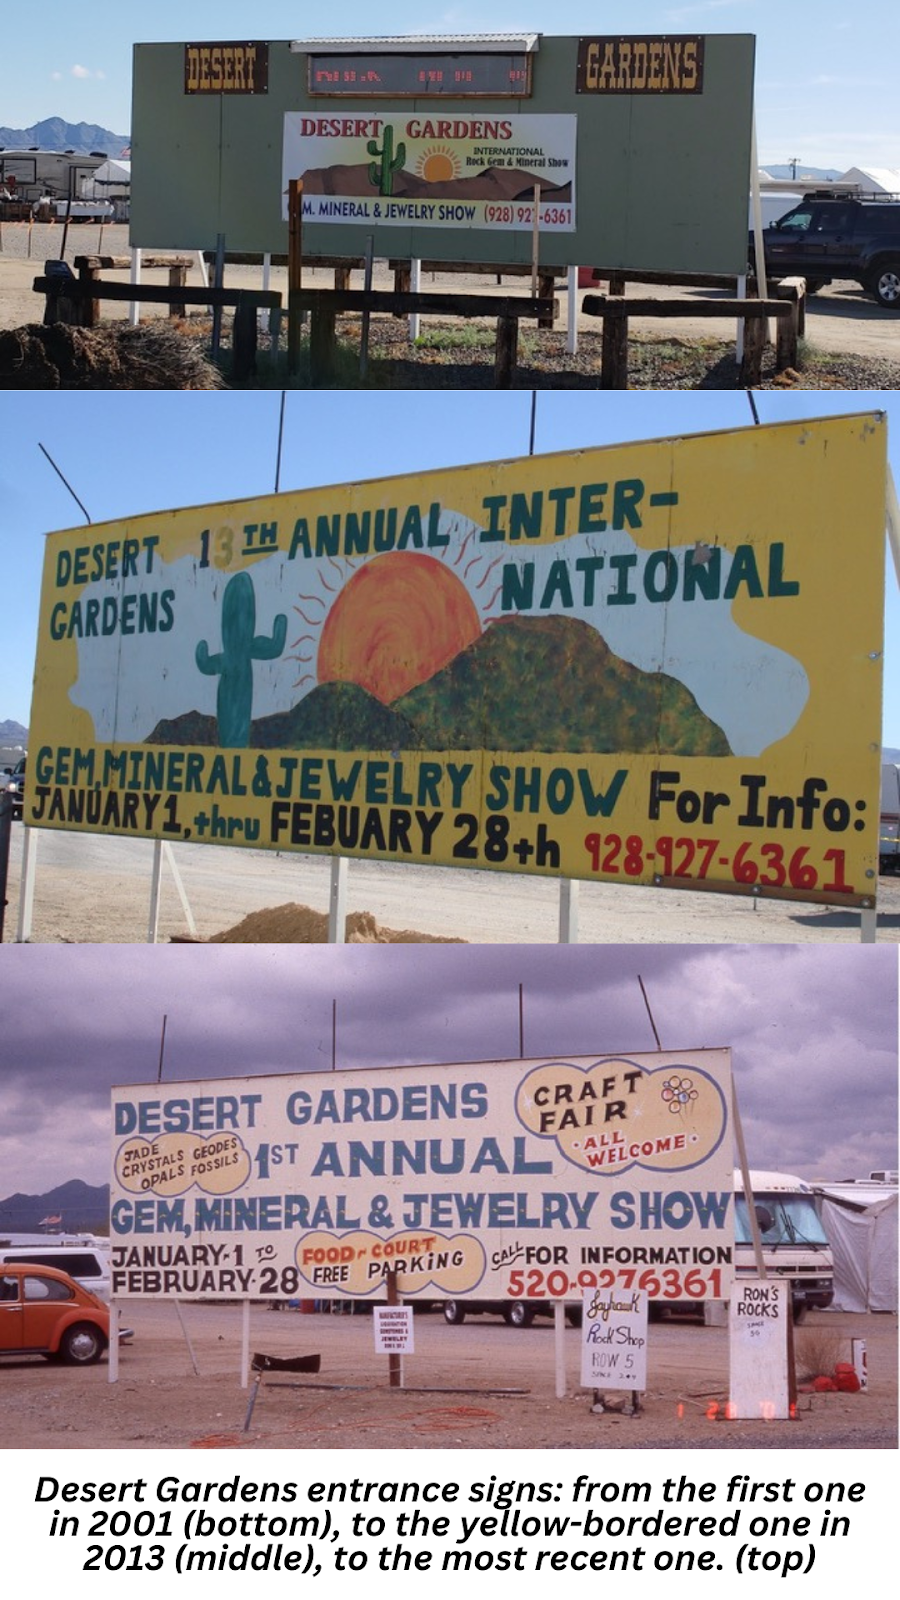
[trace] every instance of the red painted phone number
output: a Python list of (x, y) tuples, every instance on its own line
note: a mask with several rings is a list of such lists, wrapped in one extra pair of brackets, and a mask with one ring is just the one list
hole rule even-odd
[(655, 876), (701, 880), (718, 875), (710, 869), (723, 868), (735, 883), (776, 889), (782, 887), (809, 891), (819, 888), (822, 892), (854, 894), (854, 887), (845, 880), (845, 851), (837, 848), (826, 850), (823, 856), (824, 866), (815, 866), (809, 859), (809, 846), (800, 846), (791, 850), (776, 842), (759, 843), (747, 841), (740, 845), (733, 855), (721, 854), (719, 840), (664, 836), (647, 845), (640, 836), (590, 833), (584, 842), (591, 861), (591, 871), (600, 874), (639, 877), (651, 869)]
[(575, 1273), (559, 1268), (546, 1273), (537, 1268), (510, 1271), (506, 1294), (515, 1299), (580, 1299), (585, 1291), (594, 1289), (643, 1290), (653, 1299), (681, 1300), (686, 1299), (722, 1298), (724, 1282), (721, 1270), (717, 1266), (707, 1272), (695, 1267), (683, 1274), (676, 1268), (638, 1270), (633, 1267), (614, 1268), (582, 1268)]

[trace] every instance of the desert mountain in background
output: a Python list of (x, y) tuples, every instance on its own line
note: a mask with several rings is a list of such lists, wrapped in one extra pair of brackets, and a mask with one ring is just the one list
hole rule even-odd
[(91, 1186), (80, 1180), (71, 1180), (42, 1195), (15, 1194), (0, 1200), (0, 1238), (15, 1233), (32, 1233), (41, 1231), (40, 1225), (46, 1218), (59, 1216), (62, 1220), (54, 1232), (107, 1232), (109, 1224), (109, 1185)]
[(26, 129), (0, 128), (0, 147), (6, 150), (38, 148), (51, 151), (72, 151), (81, 154), (102, 152), (109, 156), (120, 156), (130, 144), (130, 135), (115, 133), (98, 125), (84, 123), (70, 124), (60, 117), (49, 117)]

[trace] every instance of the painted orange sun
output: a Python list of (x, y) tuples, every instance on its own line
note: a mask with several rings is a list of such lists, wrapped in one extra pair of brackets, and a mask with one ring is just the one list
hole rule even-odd
[(416, 173), (430, 183), (439, 183), (458, 178), (460, 174), (460, 164), (458, 156), (452, 148), (444, 145), (434, 145), (425, 148), (417, 159)]
[(342, 681), (357, 684), (387, 705), (436, 674), (482, 634), (477, 610), (460, 579), (434, 557), (408, 552), (395, 552), (375, 557), (353, 575), (336, 599), (323, 626), (318, 651), (317, 669), (319, 683)]

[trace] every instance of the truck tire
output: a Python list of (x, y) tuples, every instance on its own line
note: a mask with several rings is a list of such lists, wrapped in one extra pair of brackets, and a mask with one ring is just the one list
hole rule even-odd
[(535, 1308), (520, 1301), (514, 1301), (503, 1309), (503, 1319), (508, 1325), (520, 1328), (530, 1327), (535, 1318)]
[(891, 309), (900, 309), (900, 257), (899, 259), (884, 262), (876, 268), (868, 281), (871, 292), (878, 303)]
[(465, 1318), (465, 1309), (463, 1304), (459, 1302), (450, 1300), (452, 1301), (445, 1301), (443, 1307), (443, 1313), (445, 1321), (451, 1325), (459, 1325), (463, 1323)]

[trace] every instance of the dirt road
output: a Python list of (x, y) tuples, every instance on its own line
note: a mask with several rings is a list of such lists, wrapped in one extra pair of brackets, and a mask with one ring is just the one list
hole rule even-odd
[(273, 1374), (264, 1380), (249, 1417), (252, 1390), (241, 1387), (241, 1311), (238, 1305), (185, 1304), (180, 1319), (174, 1303), (122, 1302), (123, 1325), (134, 1329), (133, 1343), (122, 1348), (119, 1381), (111, 1386), (107, 1364), (82, 1370), (47, 1365), (40, 1357), (3, 1362), (0, 1417), (5, 1449), (197, 1448), (342, 1450), (377, 1449), (467, 1450), (629, 1448), (795, 1449), (893, 1448), (897, 1440), (896, 1316), (814, 1312), (796, 1334), (799, 1369), (807, 1364), (804, 1350), (847, 1361), (853, 1336), (867, 1341), (869, 1384), (866, 1394), (800, 1393), (797, 1420), (756, 1424), (723, 1420), (728, 1388), (728, 1330), (689, 1322), (653, 1324), (650, 1330), (648, 1385), (640, 1415), (591, 1412), (592, 1392), (580, 1388), (580, 1334), (565, 1330), (566, 1396), (557, 1399), (552, 1318), (540, 1318), (528, 1329), (509, 1328), (498, 1318), (477, 1317), (450, 1328), (437, 1311), (414, 1318), (415, 1354), (405, 1357), (404, 1389), (389, 1388), (386, 1356), (375, 1356), (371, 1317), (272, 1311), (259, 1304), (251, 1312), (249, 1352), (286, 1356), (319, 1352), (323, 1360), (318, 1378)]
[[(560, 885), (551, 879), (461, 869), (350, 861), (348, 911), (370, 912), (381, 926), (478, 943), (555, 943), (559, 935)], [(582, 883), (578, 888), (578, 939), (585, 943), (740, 943), (859, 942), (860, 914), (851, 910), (775, 900), (648, 887)], [(33, 829), (36, 869), (31, 942), (143, 942), (148, 936), (153, 848), (152, 842)], [(177, 845), (173, 855), (199, 938), (227, 932), (249, 913), (294, 903), (327, 913), (330, 901), (329, 858), (207, 846), (190, 842)], [(164, 866), (158, 935), (162, 942), (191, 930), (171, 870)], [(900, 943), (900, 878), (884, 878), (879, 885), (878, 940)], [(18, 822), (13, 827), (5, 942), (16, 940), (24, 830)], [(258, 940), (280, 942), (278, 933)]]

